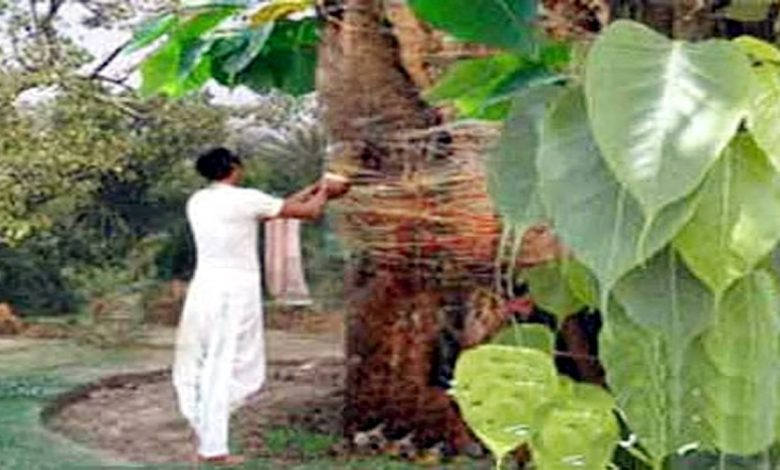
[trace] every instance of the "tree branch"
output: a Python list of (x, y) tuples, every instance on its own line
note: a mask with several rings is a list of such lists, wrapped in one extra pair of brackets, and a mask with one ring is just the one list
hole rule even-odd
[(90, 73), (89, 78), (95, 78), (115, 60), (119, 55), (130, 42), (131, 41), (126, 41), (115, 49)]

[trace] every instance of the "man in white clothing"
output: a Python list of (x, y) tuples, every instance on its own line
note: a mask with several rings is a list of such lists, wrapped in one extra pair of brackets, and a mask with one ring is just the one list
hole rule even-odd
[(179, 327), (173, 371), (173, 380), (181, 411), (192, 427), (197, 438), (197, 453), (200, 461), (232, 465), (244, 462), (243, 456), (231, 455), (228, 448), (228, 426), (230, 415), (249, 395), (260, 389), (265, 380), (266, 370), (260, 269), (257, 248), (259, 221), (277, 218), (315, 219), (320, 216), (329, 197), (337, 197), (349, 190), (346, 182), (325, 179), (283, 200), (254, 189), (239, 187), (243, 172), (241, 161), (227, 149), (217, 148), (201, 156), (196, 165), (199, 173), (210, 181), (210, 185), (193, 194), (187, 204), (187, 216), (195, 239), (197, 251), (197, 266), (188, 293)]

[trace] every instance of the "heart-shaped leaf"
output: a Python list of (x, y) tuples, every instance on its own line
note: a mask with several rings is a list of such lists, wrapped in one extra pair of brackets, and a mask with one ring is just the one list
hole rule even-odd
[(666, 245), (686, 223), (693, 211), (692, 197), (667, 207), (651, 224), (643, 240), (643, 228), (648, 224), (639, 205), (623, 186), (618, 183), (601, 156), (589, 128), (584, 98), (580, 89), (572, 89), (562, 96), (548, 114), (544, 124), (542, 143), (537, 163), (540, 179), (540, 190), (548, 216), (552, 218), (556, 233), (579, 261), (586, 265), (598, 280), (603, 293), (608, 292), (620, 277)]
[(515, 98), (501, 137), (495, 149), (490, 152), (486, 165), (486, 173), (489, 193), (503, 219), (522, 233), (533, 224), (541, 221), (544, 216), (544, 209), (538, 193), (538, 181), (536, 161), (540, 143), (541, 126), (550, 101), (560, 94), (560, 87), (543, 87), (526, 91)]
[(500, 462), (510, 452), (530, 439), (535, 415), (540, 408), (555, 399), (558, 389), (558, 378), (551, 356), (541, 351), (526, 348), (490, 344), (468, 350), (461, 355), (456, 365), (453, 392), (466, 422)]
[(723, 292), (729, 285), (752, 270), (758, 263), (768, 255), (780, 239), (780, 175), (771, 165), (766, 155), (746, 133), (735, 138), (709, 176), (703, 189), (698, 207), (693, 217), (675, 241), (675, 245), (693, 271), (717, 293)]
[(535, 466), (547, 470), (582, 469), (602, 469), (607, 468), (620, 436), (617, 420), (614, 413), (615, 401), (603, 388), (588, 384), (573, 383), (568, 387), (561, 388), (570, 392), (560, 394), (558, 400), (543, 411), (535, 424), (536, 429), (532, 441), (532, 448)]
[(747, 125), (759, 146), (767, 153), (774, 167), (780, 171), (780, 126), (780, 51), (773, 45), (755, 38), (747, 36), (736, 38), (735, 42), (750, 57), (753, 63), (753, 71), (756, 77), (756, 86), (747, 121)]
[(693, 43), (671, 40), (638, 23), (622, 20), (612, 24), (596, 41), (587, 60), (585, 86), (593, 132), (606, 161), (616, 177), (637, 199), (651, 223), (663, 208), (691, 194), (700, 184), (737, 129), (750, 104), (753, 75), (745, 55), (732, 43), (720, 39)]

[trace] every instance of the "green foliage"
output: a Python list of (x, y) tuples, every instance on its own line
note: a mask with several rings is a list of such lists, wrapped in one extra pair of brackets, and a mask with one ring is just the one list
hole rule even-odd
[(457, 361), (453, 393), (468, 424), (496, 458), (498, 469), (507, 454), (522, 444), (529, 445), (538, 465), (544, 468), (603, 468), (610, 459), (619, 437), (617, 421), (613, 413), (614, 401), (607, 393), (594, 386), (573, 383), (557, 375), (550, 352), (525, 347), (489, 344), (464, 352)]
[(461, 117), (466, 117), (493, 120), (501, 120), (506, 118), (514, 96), (526, 90), (562, 82), (567, 78), (559, 70), (569, 61), (569, 46), (554, 43), (543, 47), (537, 58), (531, 56), (508, 53), (499, 53), (490, 56), (459, 61), (449, 68), (434, 87), (425, 93), (426, 100), (434, 104), (450, 103), (455, 106)]
[[(286, 10), (274, 21), (264, 21), (242, 28), (226, 28), (221, 26), (227, 19), (241, 15), (250, 15), (249, 2), (232, 2), (215, 2), (153, 18), (140, 28), (126, 49), (131, 51), (148, 45), (161, 38), (166, 38), (141, 64), (142, 80), (141, 95), (148, 97), (161, 94), (176, 98), (200, 90), (211, 78), (226, 86), (245, 85), (255, 90), (264, 92), (275, 88), (297, 96), (313, 90), (318, 39), (318, 20), (311, 18), (289, 20), (284, 17), (301, 9)], [(277, 4), (282, 7), (282, 0), (264, 6), (272, 9)]]
[[(156, 103), (148, 107), (130, 97), (123, 96), (107, 99), (102, 89), (93, 85), (71, 85), (50, 101), (29, 109), (8, 105), (0, 120), (5, 135), (12, 137), (0, 142), (1, 171), (0, 181), (13, 190), (13, 198), (0, 197), (0, 280), (0, 301), (9, 301), (26, 314), (68, 312), (94, 294), (94, 283), (77, 282), (92, 268), (132, 271), (139, 260), (145, 243), (156, 239), (153, 253), (162, 269), (158, 274), (187, 272), (182, 265), (192, 261), (181, 257), (177, 260), (166, 256), (176, 256), (173, 247), (188, 247), (183, 211), (186, 197), (201, 184), (188, 161), (207, 145), (221, 143), (225, 137), (222, 113), (200, 102)], [(114, 289), (124, 285), (126, 281), (111, 277)], [(7, 100), (0, 103), (12, 103), (16, 95), (9, 92)], [(16, 79), (8, 74), (8, 85)]]
[(536, 2), (531, 0), (520, 0), (508, 2), (503, 0), (410, 0), (409, 5), (420, 18), (464, 41), (485, 44), (528, 53), (533, 50), (535, 31), (532, 26), (536, 18)]
[(127, 53), (133, 52), (149, 45), (170, 31), (178, 23), (178, 18), (171, 13), (165, 13), (149, 19), (137, 28), (130, 43), (125, 47), (124, 52)]
[[(721, 454), (719, 462), (754, 459), (779, 441), (780, 411), (777, 370), (780, 312), (776, 256), (780, 234), (778, 127), (780, 112), (780, 50), (750, 37), (696, 42), (672, 41), (634, 22), (617, 21), (600, 34), (585, 60), (584, 77), (570, 76), (568, 91), (543, 94), (536, 86), (514, 95), (501, 139), (487, 162), (490, 193), (507, 224), (521, 228), (546, 219), (570, 252), (569, 259), (533, 269), (528, 275), (532, 297), (545, 308), (562, 316), (585, 305), (602, 309), (604, 325), (598, 344), (609, 387), (629, 429), (640, 441), (629, 452), (652, 467), (661, 468), (685, 447), (699, 449), (700, 455)], [(618, 432), (608, 416), (611, 405), (596, 407), (605, 424), (596, 419), (569, 424), (568, 417), (589, 414), (588, 399), (536, 399), (537, 412), (555, 425), (506, 412), (497, 419), (489, 414), (513, 395), (510, 388), (488, 381), (495, 396), (467, 395), (463, 413), (482, 439), (493, 439), (491, 448), (499, 458), (513, 441), (506, 432), (513, 423), (534, 426), (530, 443), (536, 464), (542, 468), (605, 467)], [(429, 98), (456, 104), (467, 115), (489, 101), (498, 80), (523, 61), (505, 54), (457, 64), (429, 94)], [(465, 353), (469, 374), (456, 375), (456, 398), (462, 399), (459, 388), (492, 375), (512, 380), (512, 372), (487, 365), (493, 358), (486, 353), (479, 366)], [(535, 381), (550, 359), (529, 355), (513, 361), (537, 360), (545, 364), (525, 364)], [(531, 345), (510, 328), (495, 339), (502, 344)], [(604, 436), (603, 440), (585, 443), (565, 436)], [(578, 450), (563, 450), (571, 442)]]
[(758, 144), (769, 157), (775, 168), (780, 169), (780, 134), (776, 130), (780, 124), (780, 107), (775, 105), (780, 99), (780, 51), (772, 45), (749, 36), (741, 36), (734, 41), (746, 53), (753, 63), (753, 68), (757, 81), (757, 85), (747, 119), (747, 126)]
[(576, 313), (585, 307), (585, 303), (576, 295), (569, 281), (570, 276), (568, 272), (572, 264), (569, 260), (563, 260), (543, 264), (529, 269), (526, 276), (531, 296), (536, 304), (546, 311), (555, 315), (561, 323), (568, 316)]
[(624, 309), (627, 316), (640, 327), (659, 332), (676, 348), (682, 351), (686, 349), (693, 338), (699, 334), (711, 323), (715, 300), (714, 296), (707, 288), (686, 266), (674, 250), (666, 249), (630, 272), (615, 286), (614, 296)]
[(546, 470), (583, 469), (602, 469), (607, 467), (611, 460), (614, 449), (619, 438), (619, 429), (614, 414), (615, 402), (608, 392), (597, 386), (578, 383), (569, 383), (564, 383), (555, 403), (550, 408), (537, 422), (538, 431), (533, 435), (532, 444), (534, 460), (537, 467)]
[[(737, 135), (710, 173), (703, 189), (698, 207), (693, 217), (676, 239), (675, 246), (681, 253), (692, 270), (718, 294), (751, 271), (770, 253), (780, 239), (780, 219), (774, 216), (780, 212), (780, 175), (771, 165), (765, 153), (758, 148), (750, 135)], [(713, 253), (720, 254), (716, 258)]]
[(514, 322), (502, 330), (492, 338), (491, 343), (495, 344), (511, 346), (521, 346), (527, 348), (534, 349), (551, 354), (553, 353), (555, 340), (553, 332), (546, 325), (527, 323), (514, 323)]
[(556, 232), (566, 246), (572, 249), (576, 257), (594, 273), (603, 292), (610, 290), (617, 280), (669, 242), (691, 216), (693, 205), (686, 200), (666, 208), (651, 226), (642, 247), (640, 243), (643, 229), (647, 223), (639, 205), (623, 186), (618, 183), (605, 162), (589, 128), (584, 98), (581, 91), (574, 88), (561, 97), (547, 115), (538, 162), (541, 193), (549, 216), (554, 221)]
[(545, 89), (552, 85), (564, 83), (567, 79), (565, 71), (570, 59), (570, 47), (563, 43), (547, 43), (541, 45), (539, 51), (533, 54), (499, 53), (485, 57), (466, 59), (457, 62), (446, 71), (437, 84), (425, 93), (426, 100), (434, 104), (453, 104), (461, 117), (489, 120), (504, 120), (510, 111), (514, 97), (528, 90)]
[(742, 278), (727, 291), (717, 310), (716, 322), (701, 338), (701, 355), (695, 363), (701, 366), (701, 373), (708, 386), (703, 392), (701, 417), (707, 425), (712, 445), (716, 448), (731, 454), (750, 455), (765, 451), (777, 438), (775, 429), (778, 413), (777, 391), (778, 375), (777, 364), (780, 336), (780, 295), (775, 281), (769, 273), (757, 270)]
[(486, 173), (488, 189), (499, 212), (505, 221), (522, 232), (544, 217), (544, 210), (538, 190), (538, 177), (536, 167), (536, 157), (541, 136), (541, 122), (544, 117), (548, 101), (560, 92), (555, 86), (531, 90), (516, 97), (505, 126), (513, 131), (504, 133), (494, 149), (489, 154), (486, 163)]
[(460, 407), (465, 420), (480, 439), (490, 450), (500, 463), (511, 450), (529, 441), (534, 425), (536, 411), (554, 399), (558, 386), (557, 374), (549, 354), (536, 350), (518, 347), (497, 345), (485, 345), (466, 351), (458, 359), (455, 371), (455, 384), (453, 393)]
[(636, 198), (647, 218), (645, 222), (648, 227), (665, 207), (686, 197), (698, 186), (730, 140), (747, 111), (754, 81), (746, 57), (734, 44), (719, 39), (693, 43), (671, 41), (641, 24), (625, 21), (616, 21), (599, 37), (588, 57), (585, 78), (585, 84), (590, 122), (604, 160), (617, 180)]
[(772, 0), (731, 0), (726, 7), (721, 10), (722, 14), (730, 19), (745, 22), (756, 22), (765, 20), (770, 16), (771, 8), (776, 3)]

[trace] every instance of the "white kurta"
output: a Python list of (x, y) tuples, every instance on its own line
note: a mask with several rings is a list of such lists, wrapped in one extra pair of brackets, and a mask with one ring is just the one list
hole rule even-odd
[(278, 216), (284, 201), (256, 190), (216, 183), (193, 194), (187, 205), (187, 216), (195, 239), (197, 251), (197, 267), (187, 295), (177, 337), (173, 379), (181, 411), (196, 432), (199, 442), (198, 452), (201, 456), (210, 457), (228, 454), (228, 426), (230, 414), (251, 394), (260, 389), (265, 380), (266, 370), (260, 271), (257, 249), (259, 219)]

